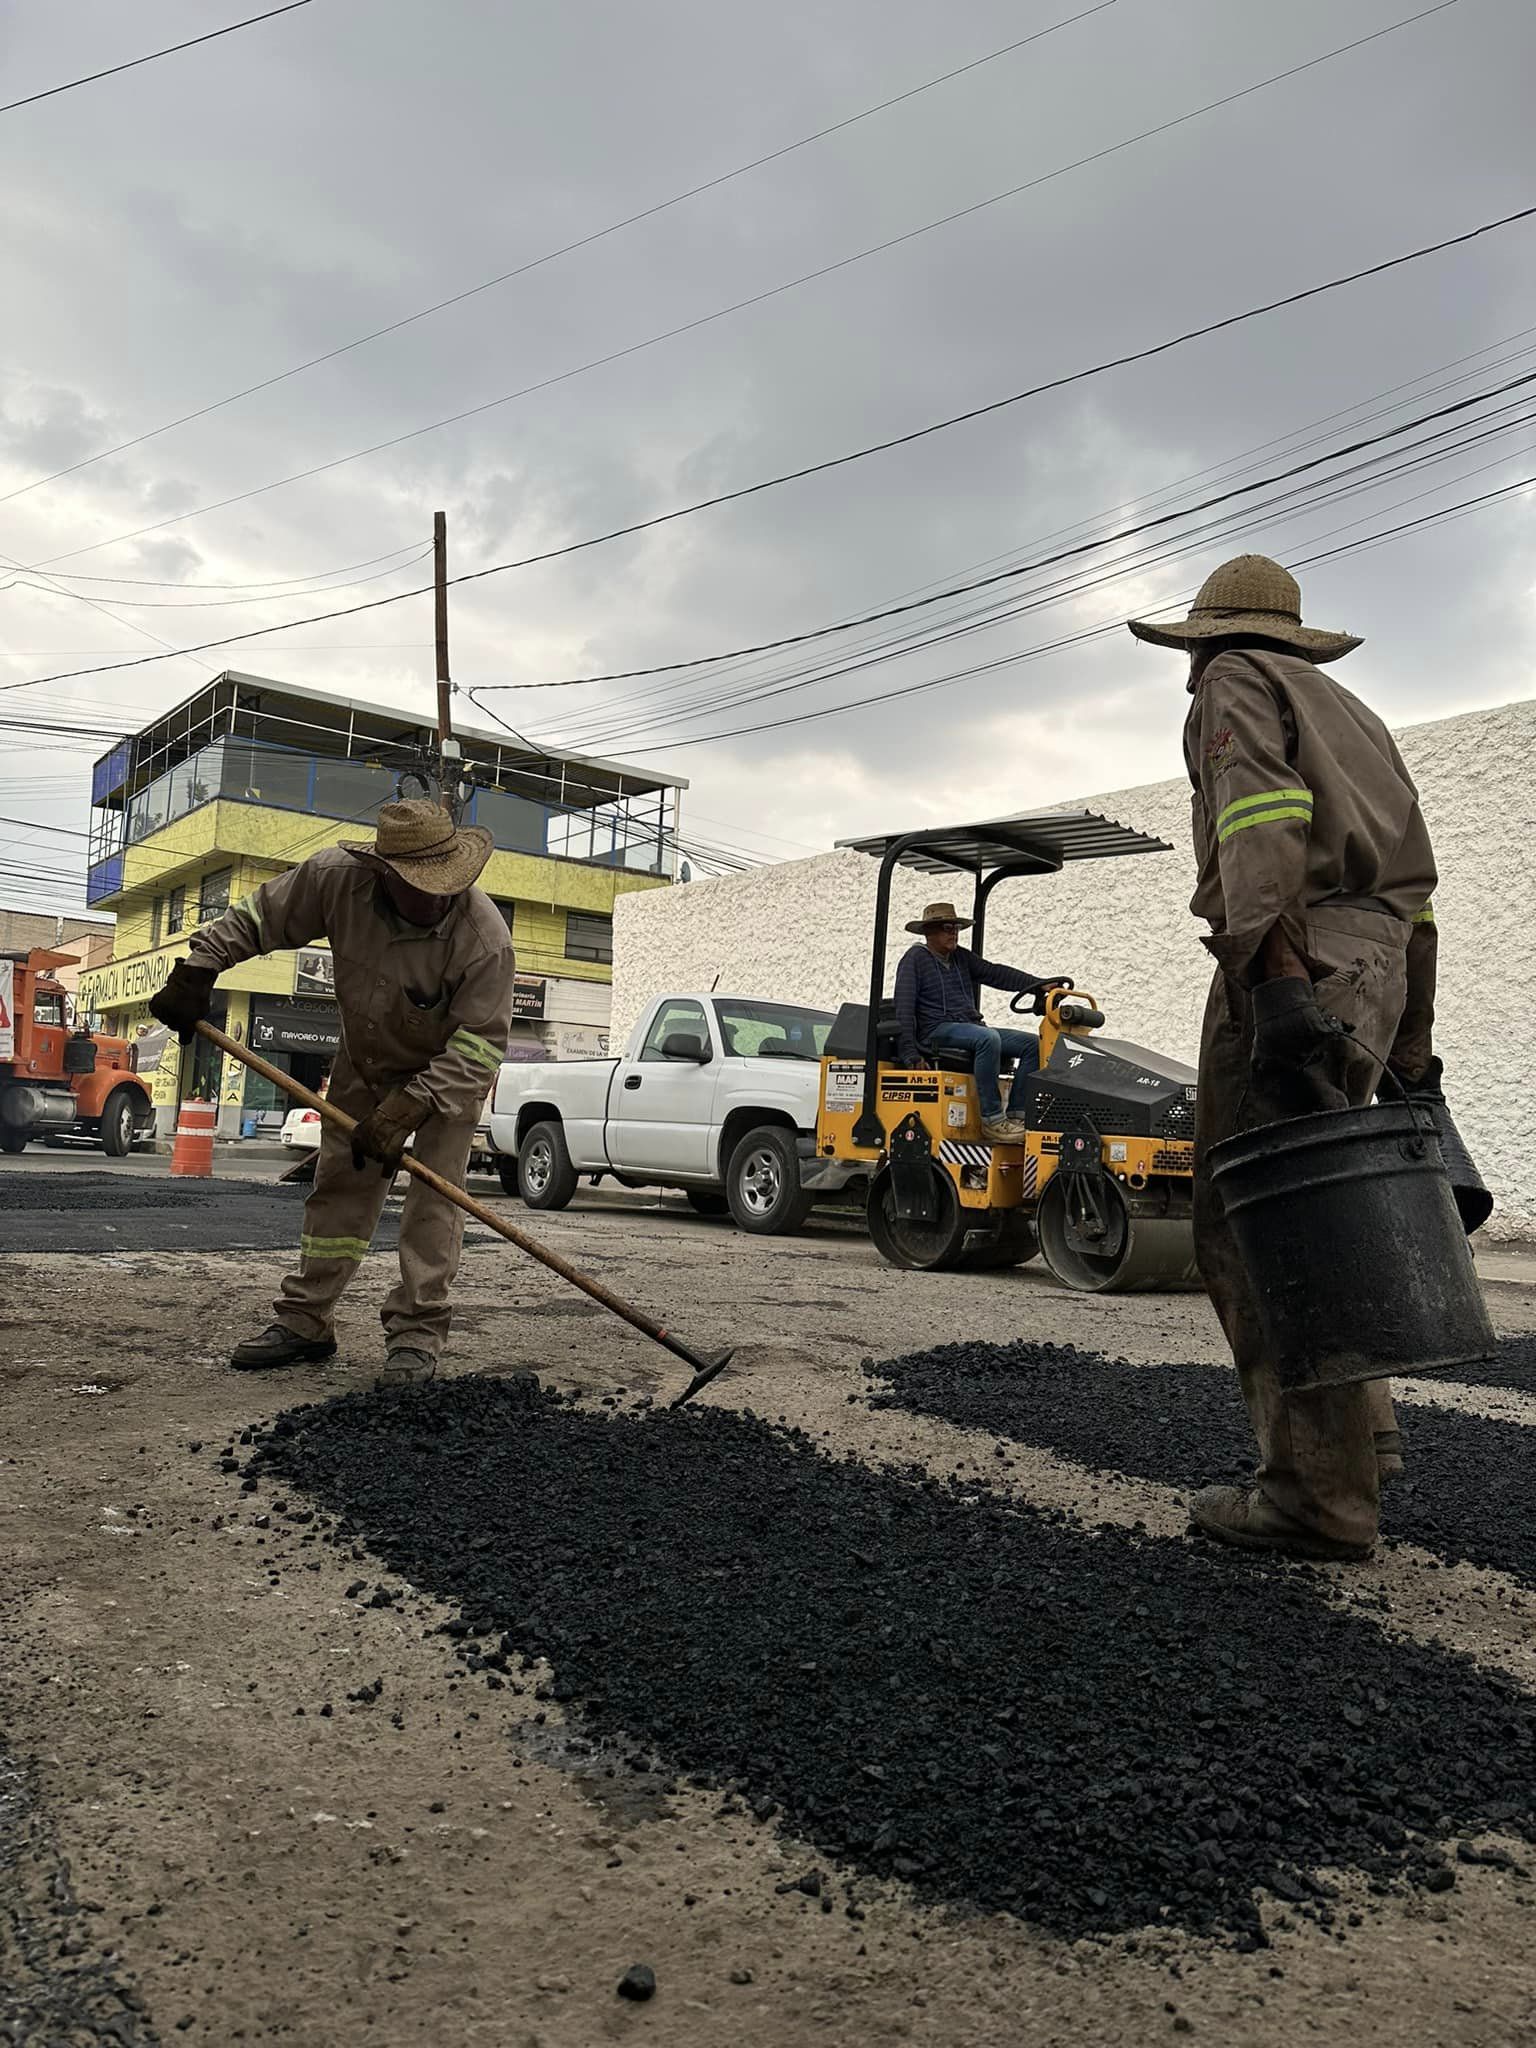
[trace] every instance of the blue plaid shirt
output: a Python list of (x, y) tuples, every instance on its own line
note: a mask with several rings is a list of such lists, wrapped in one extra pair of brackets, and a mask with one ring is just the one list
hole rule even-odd
[(960, 946), (944, 961), (922, 942), (910, 946), (898, 965), (895, 983), (895, 1005), (900, 1034), (900, 1057), (906, 1065), (922, 1059), (932, 1030), (946, 1021), (981, 1022), (977, 991), (981, 985), (1033, 993), (1044, 985), (1040, 978), (1020, 970), (986, 961)]

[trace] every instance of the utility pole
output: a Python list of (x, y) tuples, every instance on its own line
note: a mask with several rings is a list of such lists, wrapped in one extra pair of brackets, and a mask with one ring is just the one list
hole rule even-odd
[(437, 701), (437, 778), (440, 802), (457, 819), (459, 811), (460, 749), (453, 737), (451, 706), (452, 686), (449, 673), (446, 516), (440, 510), (434, 514), (433, 540), (435, 656)]

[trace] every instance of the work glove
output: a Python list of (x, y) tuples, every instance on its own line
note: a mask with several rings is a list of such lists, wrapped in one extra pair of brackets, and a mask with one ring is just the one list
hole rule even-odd
[(1254, 1035), (1251, 1064), (1255, 1080), (1290, 1115), (1347, 1107), (1347, 1096), (1316, 1067), (1347, 1032), (1345, 1025), (1319, 1008), (1311, 981), (1299, 976), (1280, 976), (1257, 985), (1252, 992)]
[(1443, 1104), (1446, 1100), (1443, 1089), (1443, 1065), (1438, 1056), (1432, 1056), (1421, 1075), (1417, 1079), (1404, 1082), (1405, 1092), (1415, 1100)]
[(207, 1018), (211, 1010), (216, 972), (182, 960), (175, 963), (165, 984), (149, 1000), (150, 1013), (159, 1021), (175, 1031), (184, 1046), (193, 1039), (197, 1023)]
[(431, 1112), (429, 1105), (402, 1089), (394, 1089), (379, 1101), (356, 1125), (350, 1137), (354, 1168), (360, 1172), (368, 1159), (379, 1160), (390, 1177), (397, 1170), (408, 1139)]
[(1042, 980), (1034, 992), (1033, 1013), (1040, 1018), (1046, 1015), (1046, 999), (1051, 992), (1058, 990), (1070, 990), (1075, 986), (1071, 977), (1054, 977)]

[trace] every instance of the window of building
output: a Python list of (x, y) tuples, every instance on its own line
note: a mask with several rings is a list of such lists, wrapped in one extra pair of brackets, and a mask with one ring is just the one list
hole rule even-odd
[(566, 920), (565, 958), (610, 963), (613, 958), (613, 926), (611, 916), (569, 911)]
[(497, 898), (492, 898), (494, 906), (501, 916), (510, 935), (514, 931), (515, 904), (509, 900)]
[(197, 922), (203, 924), (220, 916), (229, 908), (233, 871), (231, 867), (204, 875), (200, 885)]
[(164, 908), (163, 899), (158, 895), (152, 900), (151, 911), (151, 932), (150, 943), (152, 948), (161, 945)]
[(183, 886), (171, 890), (166, 900), (166, 932), (167, 936), (180, 932), (184, 927), (186, 904), (186, 891)]
[(710, 1044), (708, 1026), (701, 1006), (696, 1002), (686, 999), (672, 999), (662, 1004), (642, 1047), (640, 1058), (644, 1061), (661, 1061), (665, 1056), (662, 1049), (666, 1040), (673, 1035), (685, 1034), (698, 1040), (707, 1051)]

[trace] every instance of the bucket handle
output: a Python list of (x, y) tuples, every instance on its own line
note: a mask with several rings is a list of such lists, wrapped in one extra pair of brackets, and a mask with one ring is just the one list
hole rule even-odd
[(1421, 1158), (1427, 1156), (1430, 1139), (1436, 1136), (1432, 1117), (1421, 1123), (1421, 1108), (1402, 1081), (1391, 1069), (1386, 1059), (1356, 1037), (1353, 1042), (1377, 1065), (1382, 1083), (1387, 1083), (1398, 1101), (1407, 1109), (1413, 1129), (1413, 1137), (1409, 1142), (1413, 1148), (1413, 1156)]

